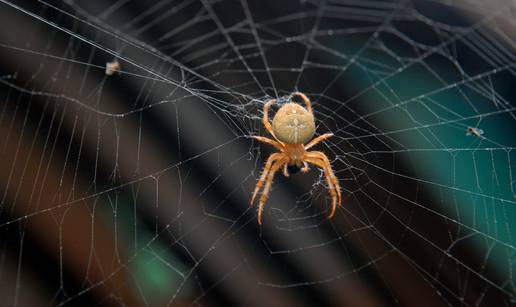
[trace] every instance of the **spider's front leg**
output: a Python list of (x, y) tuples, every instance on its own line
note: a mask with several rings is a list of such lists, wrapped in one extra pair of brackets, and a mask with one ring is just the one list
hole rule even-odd
[(270, 170), (273, 163), (278, 160), (282, 158), (283, 154), (279, 153), (274, 153), (269, 156), (269, 157), (266, 162), (264, 167), (263, 168), (262, 173), (255, 187), (250, 204), (251, 205), (254, 203), (256, 195), (263, 185), (264, 182)]
[(265, 186), (261, 195), (258, 207), (258, 224), (262, 225), (261, 224), (261, 219), (263, 208), (264, 205), (268, 198), (268, 196), (273, 179), (275, 174), (281, 167), (285, 162), (286, 164), (286, 158), (283, 158), (283, 159), (276, 161), (272, 166), (269, 173), (268, 173), (266, 181)]
[(321, 152), (313, 151), (315, 152), (307, 152), (305, 159), (308, 162), (320, 167), (324, 172), (325, 178), (327, 182), (328, 186), (329, 193), (332, 199), (332, 207), (328, 216), (328, 218), (332, 218), (335, 213), (337, 206), (341, 207), (341, 192), (339, 182), (334, 174), (329, 160), (325, 154)]

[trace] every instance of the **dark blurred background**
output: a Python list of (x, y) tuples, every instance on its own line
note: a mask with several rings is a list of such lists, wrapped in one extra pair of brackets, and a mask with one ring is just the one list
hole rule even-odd
[[(515, 188), (516, 4), (512, 1), (211, 1), (137, 0), (99, 1), (0, 1), (0, 306), (503, 306), (511, 306), (515, 301), (516, 209)], [(325, 219), (330, 201), (321, 172), (314, 168), (309, 174), (277, 175), (259, 227), (255, 209), (249, 207), (250, 196), (264, 162), (273, 149), (250, 140), (249, 134), (266, 135), (260, 121), (264, 101), (272, 97), (286, 103), (293, 91), (304, 91), (313, 102), (318, 134), (333, 132), (336, 136), (317, 147), (328, 155), (343, 189), (343, 204), (332, 221)], [(107, 63), (119, 63), (121, 70), (106, 74)]]

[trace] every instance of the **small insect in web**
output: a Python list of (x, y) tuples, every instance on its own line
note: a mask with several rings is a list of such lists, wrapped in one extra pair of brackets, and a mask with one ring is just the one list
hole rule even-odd
[(121, 68), (121, 66), (119, 62), (115, 59), (114, 61), (106, 63), (105, 72), (106, 75), (109, 76), (113, 75), (116, 72), (120, 72)]
[(295, 92), (292, 96), (298, 96), (305, 102), (306, 109), (297, 103), (289, 102), (283, 105), (276, 113), (271, 124), (269, 121), (268, 112), (270, 107), (278, 101), (276, 99), (272, 99), (266, 102), (264, 106), (262, 122), (266, 130), (273, 136), (275, 140), (266, 137), (258, 136), (251, 136), (256, 140), (266, 143), (275, 147), (279, 152), (271, 154), (266, 162), (261, 175), (255, 187), (251, 201), (252, 206), (258, 193), (265, 183), (259, 202), (258, 211), (258, 224), (261, 224), (261, 217), (264, 205), (267, 200), (270, 189), (275, 173), (283, 167), (283, 175), (289, 178), (289, 170), (301, 170), (301, 172), (309, 172), (308, 162), (324, 170), (324, 175), (328, 186), (328, 190), (332, 200), (332, 205), (329, 213), (328, 218), (332, 218), (335, 213), (337, 205), (341, 206), (341, 192), (339, 182), (332, 169), (331, 164), (327, 156), (322, 151), (308, 151), (309, 148), (334, 135), (331, 133), (326, 133), (313, 139), (312, 138), (315, 132), (315, 123), (310, 100), (303, 93)]
[(485, 132), (481, 129), (472, 127), (468, 127), (466, 133), (467, 136), (471, 136), (482, 137), (482, 136), (484, 133)]

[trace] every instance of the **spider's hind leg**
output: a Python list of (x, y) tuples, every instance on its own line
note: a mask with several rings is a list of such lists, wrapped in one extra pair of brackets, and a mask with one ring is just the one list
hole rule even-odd
[(275, 99), (271, 99), (266, 102), (263, 109), (263, 114), (262, 123), (267, 131), (275, 138), (276, 138), (274, 134), (272, 126), (269, 120), (269, 117), (268, 112), (270, 108), (271, 105), (276, 103), (278, 101)]
[(303, 101), (304, 102), (308, 112), (313, 113), (311, 103), (307, 96), (304, 94), (300, 92), (295, 92), (291, 95), (295, 96), (299, 96)]

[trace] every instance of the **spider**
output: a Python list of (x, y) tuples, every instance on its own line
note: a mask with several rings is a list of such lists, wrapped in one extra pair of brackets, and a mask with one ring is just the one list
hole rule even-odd
[(261, 175), (255, 187), (251, 201), (252, 206), (258, 193), (265, 183), (265, 186), (259, 201), (258, 212), (258, 224), (261, 224), (261, 219), (263, 207), (268, 198), (268, 196), (275, 173), (282, 168), (284, 177), (289, 177), (289, 171), (295, 173), (300, 170), (307, 173), (309, 169), (308, 163), (312, 164), (324, 170), (324, 173), (332, 203), (328, 218), (332, 218), (335, 213), (336, 207), (341, 205), (341, 193), (339, 183), (331, 167), (328, 157), (322, 151), (308, 151), (309, 148), (334, 135), (331, 133), (326, 133), (313, 139), (315, 129), (315, 125), (313, 113), (310, 101), (304, 93), (296, 92), (291, 96), (299, 96), (305, 103), (306, 109), (297, 103), (289, 102), (283, 105), (275, 114), (271, 125), (268, 114), (269, 108), (278, 101), (273, 99), (267, 101), (264, 106), (262, 122), (266, 130), (273, 136), (275, 140), (266, 137), (258, 136), (252, 136), (250, 137), (273, 146), (280, 151), (270, 155), (266, 162)]

